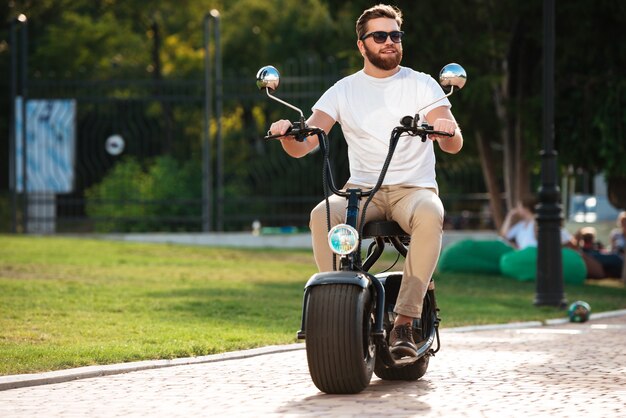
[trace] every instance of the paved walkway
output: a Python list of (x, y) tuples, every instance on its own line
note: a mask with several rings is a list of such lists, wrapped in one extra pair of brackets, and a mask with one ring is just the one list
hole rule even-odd
[(127, 417), (170, 416), (181, 417), (220, 416), (237, 417), (281, 416), (290, 417), (367, 417), (374, 416), (397, 417), (464, 417), (626, 417), (626, 313), (619, 316), (597, 317), (584, 324), (558, 323), (553, 325), (459, 332), (442, 330), (442, 350), (432, 359), (428, 373), (417, 382), (386, 382), (374, 377), (369, 387), (359, 395), (327, 395), (319, 392), (309, 378), (304, 350), (297, 347), (293, 350), (244, 358), (139, 371), (129, 373), (0, 391), (0, 417), (70, 417), (74, 416), (105, 417), (120, 416)]

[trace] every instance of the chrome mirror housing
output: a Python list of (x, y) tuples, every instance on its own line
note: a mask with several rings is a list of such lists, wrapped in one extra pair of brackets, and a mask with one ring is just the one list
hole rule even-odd
[(442, 87), (454, 87), (459, 90), (463, 88), (467, 80), (467, 76), (466, 72), (462, 66), (458, 64), (454, 63), (450, 63), (443, 67), (439, 75), (439, 82)]
[(451, 63), (444, 66), (440, 72), (439, 77), (440, 84), (446, 91), (449, 87), (449, 92), (442, 97), (425, 106), (418, 110), (416, 114), (415, 120), (419, 120), (418, 116), (422, 110), (452, 95), (456, 88), (458, 90), (462, 89), (466, 83), (467, 77), (465, 70), (461, 65), (455, 63)]
[(304, 115), (302, 110), (274, 96), (269, 92), (277, 89), (280, 82), (280, 72), (273, 66), (269, 65), (261, 68), (257, 71), (256, 81), (257, 87), (261, 90), (265, 90), (268, 97), (286, 106), (299, 112), (302, 124), (304, 127)]
[(259, 89), (268, 89), (272, 91), (276, 90), (280, 82), (280, 74), (278, 70), (273, 66), (269, 65), (270, 66), (265, 66), (260, 69), (259, 70), (256, 77), (256, 84)]

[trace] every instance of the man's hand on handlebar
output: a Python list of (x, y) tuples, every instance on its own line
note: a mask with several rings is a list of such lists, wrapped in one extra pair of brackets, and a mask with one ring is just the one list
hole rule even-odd
[(457, 123), (453, 120), (445, 118), (439, 118), (434, 121), (433, 126), (433, 130), (439, 132), (445, 132), (450, 135), (446, 135), (430, 134), (428, 136), (431, 140), (436, 141), (449, 138), (454, 135), (457, 128)]
[[(268, 136), (273, 135), (284, 135), (292, 128), (292, 124), (290, 120), (282, 119), (284, 120), (279, 120), (271, 124), (271, 125), (268, 131)], [(281, 141), (283, 139), (294, 140), (294, 136), (285, 136), (281, 138), (280, 137)]]
[(453, 154), (459, 152), (463, 145), (463, 136), (454, 117), (451, 112), (449, 107), (445, 106), (440, 106), (430, 111), (426, 116), (426, 121), (433, 124), (434, 130), (435, 131), (445, 132), (452, 136), (448, 136), (433, 134), (429, 134), (429, 136), (432, 140), (436, 140), (441, 150)]

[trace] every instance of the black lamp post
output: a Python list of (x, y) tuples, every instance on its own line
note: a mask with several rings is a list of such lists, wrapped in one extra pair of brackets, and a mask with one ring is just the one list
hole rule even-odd
[(560, 231), (562, 218), (560, 200), (560, 192), (557, 180), (557, 153), (554, 148), (554, 60), (555, 38), (555, 7), (554, 0), (543, 0), (543, 22), (544, 38), (543, 61), (543, 149), (541, 153), (541, 184), (538, 195), (539, 202), (536, 208), (538, 229), (537, 275), (535, 305), (540, 306), (547, 306), (566, 307), (566, 302), (563, 289), (563, 278)]
[[(218, 151), (217, 155), (218, 173), (218, 198), (222, 200), (218, 201), (218, 230), (221, 230), (223, 213), (221, 201), (223, 200), (223, 158), (221, 130), (222, 95), (221, 86), (221, 54), (219, 20), (220, 15), (218, 10), (213, 9), (203, 17), (203, 25), (204, 75), (205, 92), (204, 101), (204, 117), (202, 145), (202, 184), (202, 228), (203, 232), (210, 232), (212, 228), (214, 194), (213, 190), (212, 159), (212, 148), (210, 135), (211, 119), (213, 115), (213, 85), (212, 70), (214, 69), (216, 74), (217, 112), (217, 135)], [(210, 49), (212, 25), (214, 29), (215, 69), (211, 67)]]
[[(25, 14), (20, 14), (10, 20), (10, 90), (9, 152), (9, 186), (11, 193), (11, 211), (12, 215), (11, 230), (14, 233), (18, 231), (18, 221), (17, 217), (18, 207), (18, 191), (21, 186), (23, 192), (22, 209), (22, 232), (26, 233), (28, 229), (28, 197), (27, 158), (26, 123), (27, 78), (28, 40), (27, 24), (28, 20)], [(21, 136), (21, 161), (21, 185), (17, 181), (17, 142), (18, 130)], [(17, 115), (20, 115), (21, 123), (17, 125)], [(17, 104), (17, 97), (21, 98), (19, 108)]]

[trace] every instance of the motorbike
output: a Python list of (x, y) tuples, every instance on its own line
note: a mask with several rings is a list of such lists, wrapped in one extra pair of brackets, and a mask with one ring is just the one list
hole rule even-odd
[[(369, 272), (389, 245), (402, 257), (406, 257), (411, 236), (394, 221), (376, 221), (364, 222), (368, 204), (382, 185), (396, 146), (401, 137), (416, 137), (425, 142), (429, 134), (450, 135), (436, 131), (426, 122), (420, 122), (420, 111), (464, 87), (467, 76), (462, 66), (454, 63), (444, 66), (439, 75), (439, 82), (448, 93), (411, 115), (403, 117), (391, 133), (388, 153), (376, 184), (369, 190), (354, 188), (342, 190), (336, 187), (330, 167), (328, 136), (322, 129), (307, 125), (302, 110), (273, 95), (280, 82), (280, 74), (274, 66), (264, 66), (257, 72), (257, 87), (265, 92), (269, 98), (299, 112), (300, 117), (284, 135), (266, 135), (266, 140), (292, 135), (296, 141), (302, 141), (314, 135), (318, 138), (323, 158), (323, 185), (327, 209), (328, 243), (333, 253), (339, 257), (338, 267), (335, 260), (333, 271), (316, 273), (309, 279), (304, 288), (301, 325), (296, 337), (305, 341), (308, 366), (313, 383), (323, 392), (331, 394), (352, 394), (361, 392), (369, 385), (373, 373), (383, 380), (418, 380), (426, 373), (430, 359), (440, 348), (439, 328), (440, 318), (432, 280), (424, 297), (422, 316), (413, 321), (413, 336), (418, 348), (416, 357), (397, 358), (390, 352), (389, 339), (395, 318), (394, 308), (402, 280), (402, 271), (391, 271), (375, 274)], [(347, 200), (345, 222), (334, 226), (330, 225), (328, 199), (331, 192)], [(370, 242), (363, 257), (362, 245), (365, 240)], [(359, 205), (361, 199), (366, 199), (360, 212)]]

